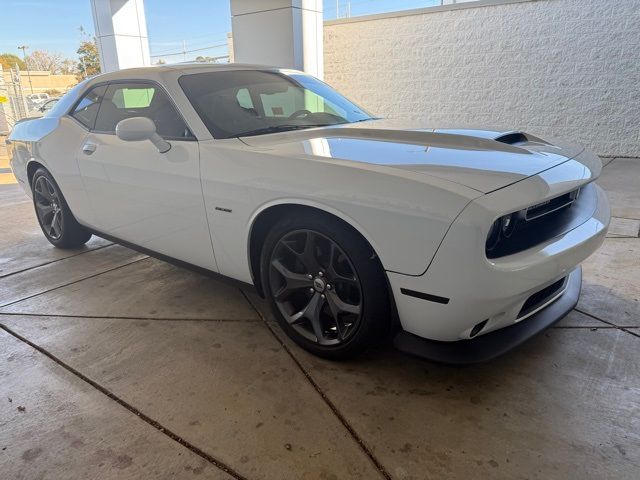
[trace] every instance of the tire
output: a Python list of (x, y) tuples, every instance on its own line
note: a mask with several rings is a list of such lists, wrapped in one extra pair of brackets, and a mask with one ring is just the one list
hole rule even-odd
[(47, 240), (57, 248), (66, 249), (76, 248), (84, 244), (91, 238), (92, 234), (79, 224), (71, 212), (65, 199), (59, 187), (49, 172), (43, 168), (38, 168), (34, 174), (31, 184), (35, 212), (40, 226)]
[(329, 215), (298, 212), (277, 222), (267, 234), (261, 254), (260, 272), (263, 289), (275, 317), (286, 334), (301, 347), (318, 356), (335, 360), (352, 358), (368, 347), (379, 343), (390, 330), (390, 302), (384, 271), (371, 246), (354, 230), (340, 220)]

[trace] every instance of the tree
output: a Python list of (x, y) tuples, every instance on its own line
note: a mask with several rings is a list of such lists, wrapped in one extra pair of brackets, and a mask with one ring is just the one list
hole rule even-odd
[(217, 63), (221, 60), (228, 58), (227, 56), (214, 56), (216, 57), (208, 56), (199, 56), (195, 58), (196, 63), (197, 62), (204, 63)]
[(7, 70), (11, 68), (15, 68), (16, 63), (21, 70), (26, 70), (26, 66), (22, 59), (21, 59), (16, 55), (8, 53), (0, 54), (0, 65), (2, 65), (3, 69)]
[(42, 50), (36, 50), (26, 57), (26, 63), (30, 71), (31, 70), (49, 71), (52, 74), (62, 74), (64, 69), (68, 70), (68, 65), (69, 59), (65, 59), (62, 54), (55, 52), (50, 52)]
[(60, 68), (60, 73), (66, 75), (76, 74), (77, 72), (77, 65), (75, 61), (71, 59), (67, 58), (61, 63)]
[(79, 58), (79, 62), (77, 66), (77, 77), (79, 81), (83, 80), (86, 78), (100, 73), (100, 65), (96, 41), (94, 39), (90, 40), (86, 40), (81, 42), (77, 52)]

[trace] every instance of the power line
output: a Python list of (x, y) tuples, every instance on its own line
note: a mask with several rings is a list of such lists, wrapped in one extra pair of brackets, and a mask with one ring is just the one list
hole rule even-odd
[[(217, 34), (208, 35), (205, 37), (189, 37), (186, 41), (191, 44), (199, 48), (198, 44), (202, 45), (212, 41), (217, 42), (221, 42), (226, 41), (227, 36), (226, 32), (222, 37)], [(181, 44), (182, 46), (183, 41), (177, 41), (166, 44), (158, 51), (155, 49), (153, 49), (156, 56), (161, 54), (174, 52)], [(206, 38), (206, 41), (193, 41), (199, 38)], [(153, 42), (151, 42), (151, 46), (153, 46)], [(172, 44), (175, 46), (167, 46)]]
[[(325, 15), (332, 16), (335, 14), (336, 19), (347, 17), (373, 14), (391, 11), (400, 11), (419, 8), (423, 8), (435, 6), (442, 6), (443, 0), (396, 0), (392, 7), (379, 7), (374, 0), (337, 0), (335, 5), (331, 4), (326, 7), (323, 11)], [(360, 9), (366, 5), (371, 7), (363, 11)], [(354, 15), (354, 10), (361, 12)], [(350, 8), (355, 6), (357, 8)]]
[(150, 55), (152, 58), (169, 56), (182, 55), (187, 54), (185, 53), (190, 53), (208, 50), (215, 48), (219, 48), (228, 46), (227, 42), (222, 44), (219, 44), (195, 49), (185, 50), (181, 50), (176, 52), (160, 54)]

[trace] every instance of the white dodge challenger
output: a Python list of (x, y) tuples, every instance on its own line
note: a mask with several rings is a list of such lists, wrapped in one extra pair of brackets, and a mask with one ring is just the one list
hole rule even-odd
[(296, 71), (259, 66), (187, 64), (126, 70), (97, 76), (74, 87), (42, 118), (18, 122), (8, 139), (13, 172), (30, 197), (46, 239), (59, 248), (79, 247), (95, 234), (168, 261), (253, 285), (268, 300), (283, 330), (302, 347), (315, 354), (334, 359), (348, 357), (390, 336), (399, 350), (441, 362), (462, 364), (487, 360), (501, 354), (555, 323), (575, 306), (581, 289), (581, 262), (602, 245), (611, 215), (605, 193), (593, 182), (601, 172), (601, 160), (591, 152), (568, 142), (544, 140), (519, 131), (432, 129), (376, 118), (315, 78)]

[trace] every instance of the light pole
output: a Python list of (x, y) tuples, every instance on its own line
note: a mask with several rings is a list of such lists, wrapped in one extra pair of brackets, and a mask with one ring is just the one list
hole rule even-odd
[(18, 46), (17, 48), (22, 50), (23, 52), (23, 60), (25, 64), (25, 67), (27, 71), (27, 74), (30, 87), (31, 94), (33, 94), (33, 88), (30, 76), (29, 68), (28, 68), (26, 60), (26, 51), (29, 47), (25, 45), (21, 45), (23, 46)]

